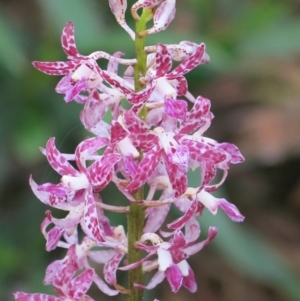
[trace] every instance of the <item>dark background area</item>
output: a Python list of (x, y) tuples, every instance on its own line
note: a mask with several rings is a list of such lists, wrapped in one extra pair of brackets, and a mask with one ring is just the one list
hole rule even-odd
[[(204, 236), (209, 225), (219, 227), (219, 235), (206, 249), (189, 259), (197, 277), (198, 292), (192, 295), (183, 288), (178, 294), (172, 294), (166, 281), (148, 294), (145, 300), (159, 299), (176, 301), (187, 299), (209, 301), (279, 301), (300, 300), (300, 56), (300, 2), (294, 1), (178, 0), (176, 18), (165, 32), (149, 37), (147, 44), (164, 43), (177, 43), (183, 40), (206, 43), (212, 63), (199, 67), (188, 74), (189, 88), (195, 96), (200, 95), (210, 98), (215, 119), (206, 135), (220, 141), (232, 142), (238, 145), (246, 159), (245, 163), (232, 167), (226, 182), (218, 193), (237, 205), (246, 218), (243, 224), (234, 224), (220, 211), (216, 217), (208, 213), (199, 219)], [(45, 243), (39, 228), (47, 208), (37, 200), (29, 188), (28, 181), (30, 173), (38, 183), (59, 181), (59, 176), (49, 168), (46, 158), (39, 151), (50, 137), (55, 136), (58, 148), (63, 152), (72, 153), (79, 142), (90, 134), (84, 131), (78, 116), (82, 106), (75, 103), (65, 104), (62, 96), (55, 93), (54, 89), (60, 78), (44, 75), (31, 67), (31, 61), (67, 60), (60, 46), (60, 35), (66, 21), (74, 21), (77, 46), (82, 55), (98, 50), (110, 52), (123, 51), (128, 59), (133, 57), (133, 45), (129, 37), (116, 23), (108, 7), (108, 1), (60, 0), (0, 0), (0, 267), (0, 300), (13, 300), (12, 292), (22, 290), (28, 292), (51, 292), (51, 289), (42, 285), (45, 269), (50, 262), (64, 256), (64, 250), (56, 250), (47, 254), (44, 247)], [(109, 300), (93, 287), (90, 293), (96, 300)], [(113, 189), (107, 189), (104, 198), (107, 202), (115, 197)], [(114, 300), (121, 300), (123, 296), (117, 296)]]

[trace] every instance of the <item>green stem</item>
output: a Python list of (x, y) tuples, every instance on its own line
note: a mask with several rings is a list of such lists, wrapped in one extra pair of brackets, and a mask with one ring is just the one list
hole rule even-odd
[[(127, 222), (128, 244), (128, 262), (131, 263), (139, 261), (142, 259), (142, 251), (134, 247), (134, 243), (139, 240), (143, 233), (144, 221), (144, 210), (142, 206), (132, 203), (131, 203), (130, 207), (130, 211), (127, 216)], [(134, 283), (144, 284), (144, 277), (142, 269), (142, 266), (141, 266), (128, 272), (128, 288), (130, 291), (127, 301), (142, 301), (143, 297), (143, 290), (137, 290), (133, 287)], [(135, 198), (142, 200), (143, 198), (143, 187), (135, 194)]]
[(135, 47), (135, 51), (137, 62), (134, 69), (134, 74), (135, 90), (136, 92), (141, 91), (145, 87), (144, 85), (140, 83), (140, 78), (145, 75), (146, 71), (146, 58), (147, 58), (146, 54), (144, 50), (145, 44), (145, 37), (140, 37), (137, 33), (144, 31), (146, 28), (146, 22), (147, 22), (145, 14), (143, 13), (140, 19), (136, 24), (136, 32)]
[[(143, 233), (144, 221), (144, 211), (143, 207), (137, 204), (131, 203), (129, 212), (127, 215), (127, 224), (128, 246), (128, 263), (130, 264), (142, 260), (142, 251), (135, 248), (135, 242), (139, 240)], [(138, 92), (146, 87), (140, 82), (140, 78), (146, 74), (146, 54), (144, 50), (145, 44), (145, 37), (140, 37), (138, 33), (145, 30), (146, 28), (147, 19), (151, 13), (149, 10), (144, 10), (138, 22), (136, 22), (136, 29), (135, 50), (137, 62), (134, 69), (134, 73), (135, 91)], [(142, 266), (139, 267), (128, 272), (128, 288), (130, 292), (127, 301), (142, 301), (143, 297), (143, 291), (134, 289), (134, 283), (144, 284), (144, 277), (142, 269)], [(144, 200), (144, 189), (143, 187), (133, 196), (137, 200)]]

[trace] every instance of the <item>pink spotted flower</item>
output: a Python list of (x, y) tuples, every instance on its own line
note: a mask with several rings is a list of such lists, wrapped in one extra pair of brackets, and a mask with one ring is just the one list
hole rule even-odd
[(94, 273), (94, 269), (88, 269), (80, 274), (70, 281), (65, 283), (63, 287), (59, 290), (58, 297), (48, 295), (39, 293), (35, 294), (30, 294), (19, 292), (14, 293), (15, 300), (18, 301), (70, 301), (68, 300), (77, 301), (94, 301), (91, 297), (85, 294), (87, 292), (93, 281)]
[(56, 88), (56, 93), (65, 94), (65, 101), (68, 102), (74, 100), (81, 103), (85, 102), (86, 97), (80, 94), (81, 92), (85, 91), (92, 92), (101, 85), (102, 79), (99, 73), (100, 69), (97, 64), (96, 59), (103, 58), (112, 60), (123, 63), (127, 65), (133, 64), (136, 60), (123, 60), (112, 56), (102, 51), (97, 51), (87, 56), (79, 54), (75, 43), (74, 26), (72, 22), (68, 22), (63, 29), (61, 37), (61, 42), (63, 50), (67, 55), (68, 61), (44, 62), (34, 61), (33, 66), (39, 70), (49, 75), (63, 75), (63, 77), (57, 85)]
[[(101, 233), (94, 196), (94, 191), (98, 191), (104, 188), (111, 180), (113, 173), (113, 167), (120, 159), (120, 155), (111, 153), (101, 156), (95, 154), (96, 151), (104, 146), (108, 144), (108, 138), (96, 137), (87, 139), (80, 143), (76, 149), (74, 158), (79, 170), (77, 170), (70, 164), (66, 158), (71, 159), (59, 152), (54, 143), (54, 138), (50, 138), (47, 143), (45, 153), (52, 168), (62, 176), (61, 183), (56, 185), (47, 183), (38, 187), (33, 180), (30, 181), (32, 189), (38, 198), (44, 203), (60, 209), (70, 211), (69, 215), (63, 220), (54, 219), (49, 211), (48, 211), (43, 229), (48, 225), (51, 220), (62, 231), (72, 232), (79, 222), (83, 229), (88, 236), (93, 239), (100, 242), (106, 241)], [(87, 159), (94, 159), (94, 163), (87, 168), (86, 164)]]
[[(126, 270), (137, 266), (144, 263), (143, 268), (144, 271), (149, 271), (158, 268), (158, 270), (147, 285), (135, 284), (135, 287), (139, 289), (152, 289), (166, 278), (170, 285), (172, 292), (177, 293), (181, 286), (183, 286), (191, 292), (195, 292), (197, 290), (197, 286), (193, 271), (187, 262), (187, 258), (203, 249), (217, 234), (217, 229), (210, 226), (207, 238), (201, 242), (195, 243), (195, 236), (192, 241), (188, 241), (180, 230), (176, 230), (172, 240), (168, 242), (164, 242), (156, 233), (146, 233), (141, 237), (140, 241), (136, 243), (136, 247), (149, 253), (146, 257), (139, 262), (120, 268), (122, 270)], [(148, 259), (155, 254), (157, 255), (157, 259), (152, 261)], [(145, 241), (150, 241), (154, 245), (146, 245)]]

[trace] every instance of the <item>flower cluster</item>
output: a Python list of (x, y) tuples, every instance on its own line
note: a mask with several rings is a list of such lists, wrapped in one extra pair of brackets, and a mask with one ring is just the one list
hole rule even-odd
[[(133, 71), (139, 59), (123, 59), (121, 51), (111, 55), (102, 51), (97, 51), (87, 56), (79, 54), (75, 42), (73, 23), (68, 22), (62, 32), (61, 43), (68, 60), (63, 62), (33, 62), (33, 66), (46, 74), (63, 76), (56, 88), (56, 92), (63, 94), (66, 102), (75, 101), (83, 105), (80, 117), (82, 124), (93, 135), (79, 143), (73, 155), (61, 153), (55, 146), (55, 138), (50, 138), (42, 151), (51, 166), (62, 177), (58, 184), (46, 183), (39, 185), (30, 177), (30, 185), (37, 198), (46, 205), (68, 212), (65, 218), (59, 219), (52, 216), (51, 211), (46, 211), (41, 230), (46, 240), (46, 251), (59, 247), (68, 249), (65, 258), (53, 262), (47, 268), (44, 284), (52, 285), (59, 297), (40, 294), (15, 293), (16, 301), (93, 301), (86, 293), (93, 282), (104, 293), (111, 296), (121, 293), (130, 294), (130, 289), (152, 289), (166, 278), (173, 292), (177, 292), (182, 285), (193, 293), (197, 290), (194, 273), (187, 261), (188, 257), (200, 251), (217, 235), (217, 228), (210, 227), (207, 238), (199, 242), (200, 228), (197, 218), (206, 208), (214, 215), (220, 207), (233, 221), (242, 222), (244, 218), (235, 206), (224, 199), (214, 197), (211, 193), (223, 183), (231, 164), (241, 163), (244, 159), (235, 144), (221, 143), (204, 136), (213, 118), (210, 108), (210, 101), (202, 96), (194, 97), (189, 91), (185, 75), (199, 65), (210, 62), (204, 43), (198, 44), (185, 40), (177, 44), (157, 44), (143, 49), (147, 56), (145, 61), (146, 71), (137, 80), (144, 89), (137, 89), (137, 82)], [(175, 16), (175, 0), (139, 0), (131, 8), (133, 18), (138, 22), (143, 17), (138, 15), (139, 9), (153, 18), (153, 27), (136, 33), (126, 24), (125, 15), (127, 4), (125, 0), (109, 0), (110, 7), (118, 22), (134, 41), (165, 29)], [(130, 213), (130, 203), (145, 208), (145, 224), (141, 225), (144, 233), (133, 247), (149, 253), (137, 262), (126, 262), (130, 247), (123, 226), (113, 227), (105, 214), (105, 210), (123, 213)], [(116, 270), (130, 271), (142, 266), (143, 272), (157, 270), (149, 283), (134, 283), (134, 288), (126, 289), (117, 283)], [(128, 206), (114, 206), (102, 201), (101, 192), (111, 182), (130, 201)], [(182, 213), (181, 217), (166, 225), (169, 231), (161, 231), (162, 226), (172, 205), (177, 207)], [(191, 170), (199, 169), (201, 180), (196, 187), (190, 187), (187, 173)], [(144, 199), (137, 199), (137, 192), (146, 185), (150, 190)], [(98, 275), (93, 267), (97, 264), (103, 264), (104, 280)], [(100, 68), (96, 61), (100, 59), (106, 59), (108, 63), (106, 70)], [(118, 64), (128, 66), (123, 76), (118, 73)], [(102, 119), (109, 109), (112, 117), (109, 123)], [(218, 170), (223, 174), (221, 181), (214, 183)], [(79, 225), (84, 235), (79, 239)], [(154, 195), (158, 190), (160, 197), (155, 200)], [(128, 102), (129, 106), (123, 107), (124, 99)], [(77, 168), (69, 161), (75, 161)], [(173, 61), (177, 61), (175, 68)]]

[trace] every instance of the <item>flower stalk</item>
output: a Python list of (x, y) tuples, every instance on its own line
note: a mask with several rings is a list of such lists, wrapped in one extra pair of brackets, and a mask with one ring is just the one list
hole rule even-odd
[(145, 76), (147, 70), (146, 69), (146, 62), (147, 58), (145, 50), (146, 38), (145, 36), (140, 36), (139, 33), (145, 31), (146, 29), (146, 25), (152, 15), (151, 10), (147, 9), (144, 9), (140, 17), (140, 19), (135, 22), (135, 53), (137, 61), (137, 62), (134, 67), (134, 78), (135, 92), (138, 92), (145, 88), (145, 84), (140, 81), (140, 78)]
[[(144, 213), (144, 208), (138, 204), (132, 203), (130, 205), (130, 210), (127, 216), (127, 225), (128, 247), (128, 254), (127, 256), (129, 264), (142, 260), (142, 250), (135, 248), (135, 242), (139, 240), (143, 233), (144, 221), (145, 220)], [(127, 301), (139, 301), (143, 299), (143, 290), (137, 290), (134, 286), (135, 283), (144, 283), (144, 277), (141, 265), (136, 268), (128, 271), (128, 288), (130, 292)], [(144, 188), (142, 186), (134, 196), (136, 200), (143, 200), (143, 192)]]
[[(137, 249), (135, 246), (135, 242), (139, 240), (143, 233), (144, 221), (144, 208), (137, 204), (131, 202), (129, 214), (127, 214), (128, 246), (128, 263), (131, 264), (140, 261), (142, 258), (142, 250)], [(145, 88), (145, 84), (140, 81), (140, 78), (145, 76), (146, 72), (146, 61), (145, 44), (146, 36), (139, 36), (139, 32), (144, 31), (151, 11), (149, 9), (145, 9), (141, 15), (140, 19), (136, 20), (135, 33), (135, 53), (137, 62), (134, 67), (134, 80), (135, 92), (139, 92)], [(130, 292), (128, 297), (128, 301), (141, 301), (143, 296), (143, 291), (134, 288), (134, 283), (144, 283), (144, 277), (141, 265), (136, 268), (128, 271), (128, 288)], [(144, 187), (142, 186), (134, 195), (135, 200), (144, 200)], [(142, 109), (140, 117), (145, 118), (145, 109)]]

